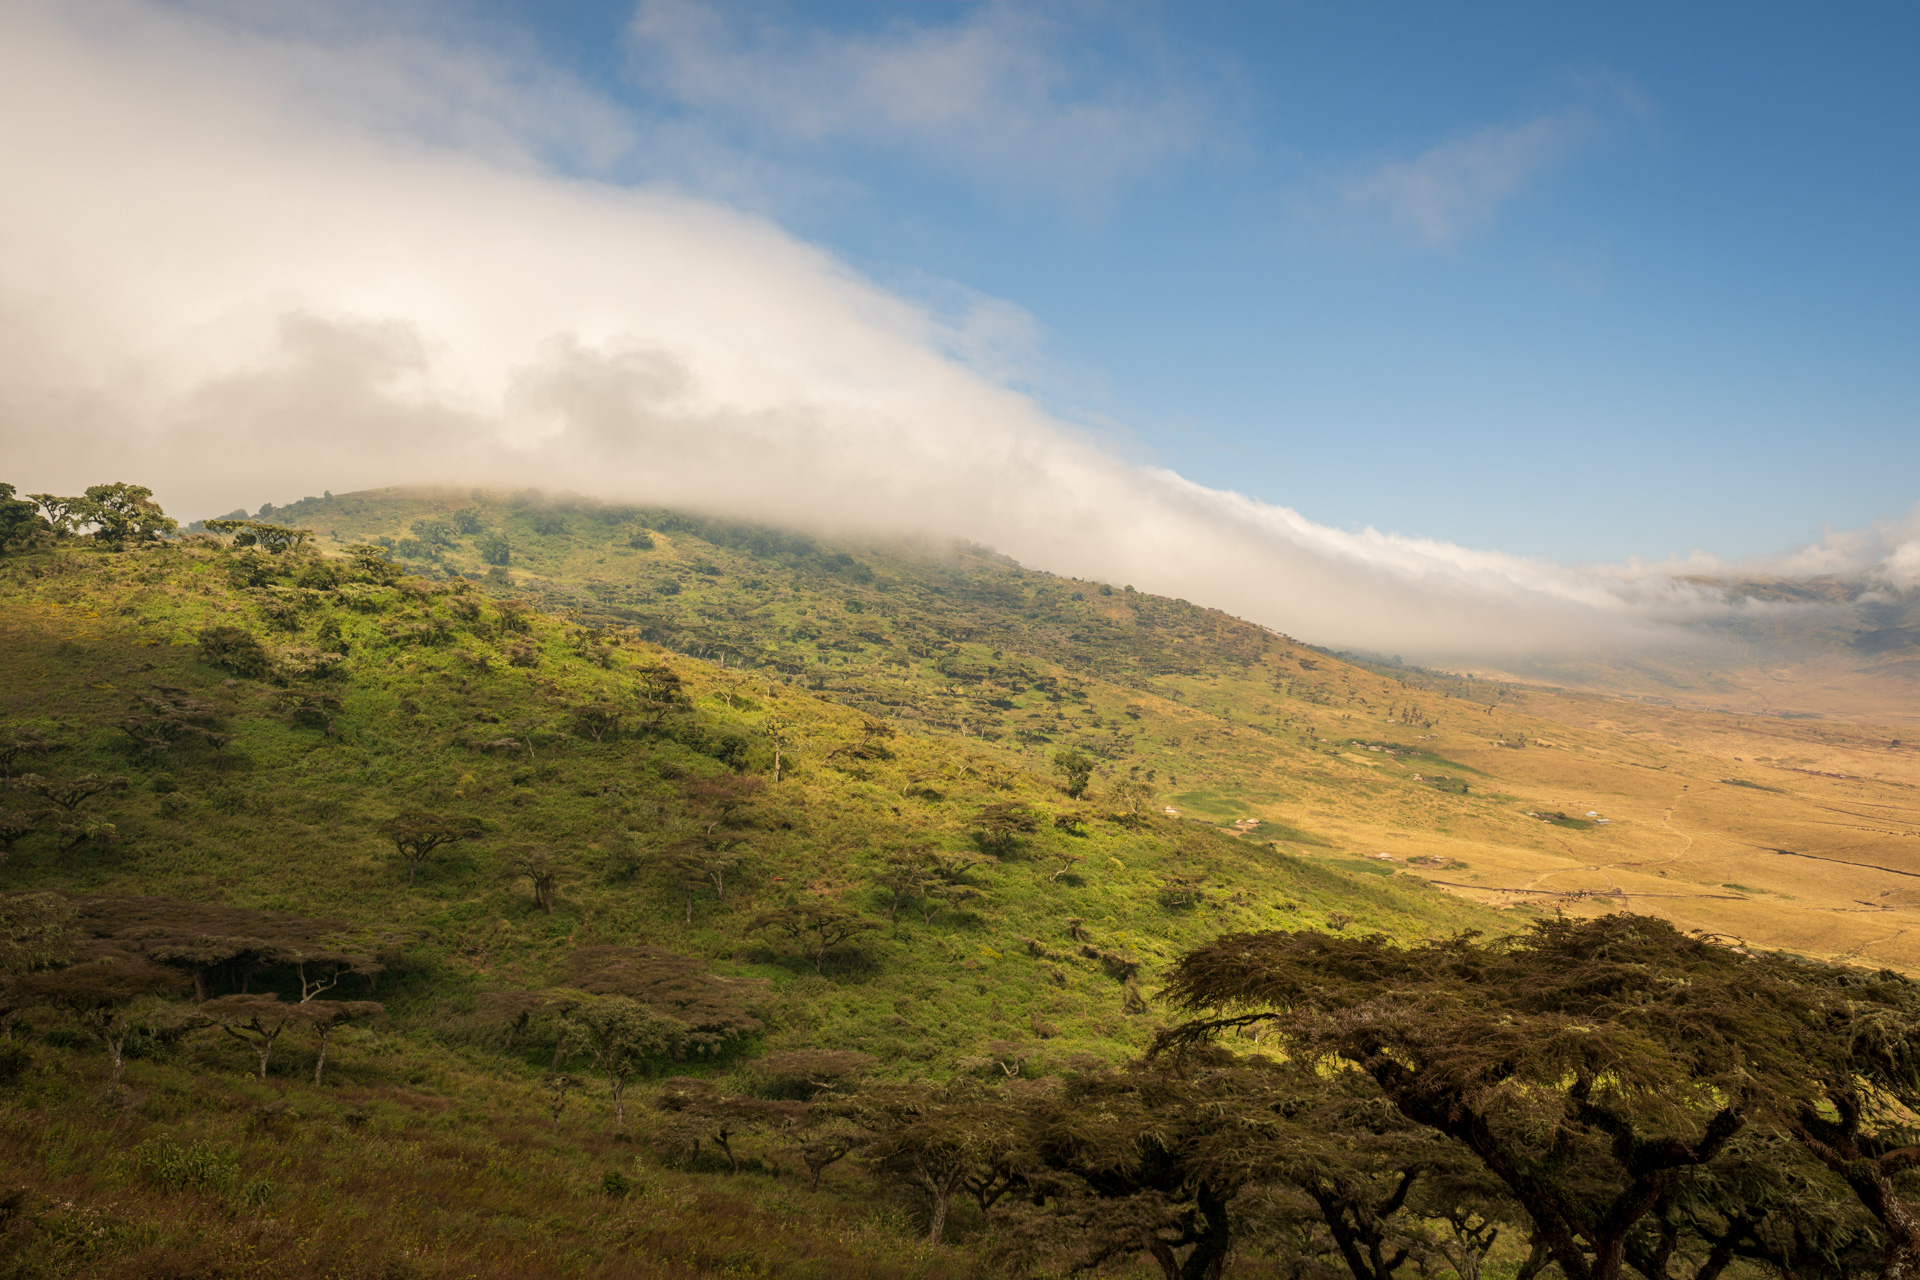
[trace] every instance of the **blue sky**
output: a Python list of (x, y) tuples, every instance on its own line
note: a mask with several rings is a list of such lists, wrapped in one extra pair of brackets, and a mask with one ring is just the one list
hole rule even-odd
[[(720, 5), (685, 11), (618, 4), (499, 4), (422, 14), (420, 21), (470, 23), (473, 40), (535, 50), (653, 128), (695, 139), (664, 155), (642, 146), (597, 170), (619, 181), (670, 181), (764, 213), (893, 289), (940, 304), (957, 287), (1015, 304), (1034, 327), (1012, 374), (1057, 412), (1111, 434), (1129, 454), (1318, 519), (1575, 562), (1680, 553), (1757, 554), (1903, 512), (1920, 499), (1920, 250), (1919, 12), (1910, 5), (1522, 4), (1433, 5), (840, 2)], [(954, 71), (954, 86), (913, 76), (930, 66)]]

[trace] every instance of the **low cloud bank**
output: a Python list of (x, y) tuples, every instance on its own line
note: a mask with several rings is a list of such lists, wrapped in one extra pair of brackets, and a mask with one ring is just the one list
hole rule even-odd
[[(1441, 661), (1687, 643), (1676, 624), (1736, 607), (1667, 570), (1581, 570), (1436, 542), (1316, 526), (1295, 512), (1130, 463), (963, 360), (974, 322), (910, 306), (764, 220), (688, 196), (554, 175), (510, 140), (617, 132), (603, 103), (537, 76), (504, 88), (485, 59), (443, 49), (433, 71), (446, 86), (481, 85), (431, 143), (370, 107), (398, 77), (386, 46), (220, 27), (170, 9), (122, 4), (8, 7), (0, 17), (0, 147), (10, 172), (0, 211), (0, 433), (8, 479), (30, 489), (70, 490), (108, 478), (150, 483), (171, 509), (192, 515), (316, 492), (401, 483), (550, 486), (824, 530), (948, 534), (987, 543), (1033, 566), (1190, 598), (1314, 641)], [(1909, 524), (1809, 551), (1911, 587), (1920, 571), (1920, 528)]]

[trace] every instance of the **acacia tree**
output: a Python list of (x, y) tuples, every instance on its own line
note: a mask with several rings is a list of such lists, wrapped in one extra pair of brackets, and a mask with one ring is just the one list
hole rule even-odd
[(1088, 790), (1095, 763), (1093, 759), (1077, 749), (1063, 748), (1055, 753), (1052, 760), (1055, 771), (1061, 776), (1063, 789), (1069, 798), (1081, 799)]
[(235, 994), (216, 998), (200, 1006), (200, 1013), (234, 1039), (248, 1046), (258, 1060), (258, 1079), (265, 1080), (274, 1047), (280, 1037), (289, 1027), (302, 1020), (299, 1011), (301, 1006), (283, 1003), (277, 994)]
[(669, 850), (667, 862), (685, 896), (685, 920), (691, 925), (695, 895), (706, 889), (713, 889), (717, 900), (724, 902), (723, 894), (726, 874), (739, 864), (741, 857), (733, 840), (697, 836), (677, 844)]
[(811, 964), (816, 974), (820, 973), (824, 956), (830, 951), (860, 934), (880, 927), (877, 922), (867, 920), (827, 902), (795, 903), (759, 914), (749, 926), (751, 930), (770, 930), (787, 935)]
[(13, 998), (23, 1005), (43, 1005), (72, 1014), (81, 1029), (99, 1041), (108, 1052), (112, 1067), (111, 1083), (118, 1085), (124, 1066), (124, 1048), (129, 1037), (140, 1030), (162, 1030), (173, 1015), (167, 1006), (154, 1006), (152, 998), (176, 991), (182, 984), (179, 975), (142, 958), (111, 954), (68, 967), (27, 974), (12, 981)]
[(973, 836), (983, 850), (996, 856), (1004, 857), (1013, 853), (1023, 837), (1038, 829), (1038, 817), (1026, 806), (1018, 802), (998, 802), (981, 807), (973, 819)]
[(63, 744), (36, 726), (14, 724), (0, 731), (0, 778), (10, 778), (16, 765), (28, 756), (43, 756), (65, 748)]
[(304, 950), (296, 946), (290, 946), (274, 958), (292, 967), (301, 990), (300, 1004), (312, 1003), (321, 995), (333, 989), (349, 974), (367, 979), (370, 987), (372, 978), (384, 967), (367, 956), (332, 950)]
[(584, 997), (563, 1013), (566, 1027), (562, 1044), (586, 1053), (609, 1083), (617, 1127), (624, 1127), (624, 1091), (631, 1078), (645, 1071), (652, 1062), (670, 1054), (684, 1037), (685, 1025), (626, 996)]
[(929, 853), (922, 847), (888, 854), (881, 867), (872, 877), (875, 884), (889, 895), (888, 920), (897, 926), (899, 910), (903, 904), (922, 897), (926, 888), (935, 878)]
[(629, 997), (680, 1023), (675, 1051), (690, 1050), (700, 1056), (716, 1058), (763, 1027), (752, 1006), (767, 984), (762, 980), (721, 977), (710, 972), (703, 962), (656, 947), (589, 946), (575, 949), (563, 964), (567, 980), (584, 993)]
[(1027, 1114), (1036, 1153), (1053, 1179), (1042, 1191), (1057, 1204), (1052, 1214), (1020, 1223), (1008, 1238), (1009, 1248), (1074, 1248), (1072, 1267), (1081, 1270), (1130, 1253), (1151, 1256), (1168, 1280), (1218, 1280), (1233, 1249), (1237, 1227), (1231, 1206), (1247, 1187), (1276, 1179), (1293, 1135), (1282, 1104), (1293, 1100), (1280, 1072), (1266, 1064), (1233, 1062), (1227, 1055), (1196, 1053), (1181, 1061), (1144, 1062), (1070, 1078), (1063, 1090), (1036, 1098)]
[(847, 1107), (847, 1115), (869, 1135), (863, 1150), (863, 1161), (875, 1171), (907, 1181), (926, 1197), (929, 1243), (941, 1243), (954, 1196), (966, 1186), (968, 1178), (993, 1165), (1023, 1169), (1029, 1161), (1025, 1130), (1012, 1106), (976, 1081), (959, 1078), (941, 1086), (919, 1084), (881, 1086), (865, 1090)]
[(339, 1026), (351, 1022), (383, 1017), (386, 1010), (381, 1003), (372, 1001), (314, 1001), (297, 1006), (299, 1019), (315, 1031), (317, 1040), (317, 1055), (313, 1082), (317, 1088), (321, 1084), (332, 1032)]
[(43, 969), (59, 967), (70, 959), (76, 937), (72, 925), (77, 913), (65, 899), (52, 893), (15, 893), (0, 896), (0, 1039), (11, 1041), (14, 1021), (20, 1011), (34, 1000), (30, 992), (17, 984), (19, 979)]
[(458, 818), (427, 812), (412, 811), (399, 814), (383, 823), (379, 829), (395, 846), (397, 853), (407, 870), (409, 887), (414, 885), (417, 873), (440, 849), (458, 842), (478, 838), (483, 828), (475, 818)]
[(740, 1155), (734, 1144), (742, 1138), (772, 1129), (793, 1130), (804, 1122), (808, 1108), (802, 1103), (725, 1094), (707, 1080), (679, 1077), (664, 1082), (654, 1105), (671, 1118), (661, 1137), (668, 1147), (696, 1151), (703, 1141), (710, 1142), (726, 1157), (731, 1173), (739, 1173)]
[(690, 700), (679, 673), (663, 663), (650, 663), (635, 669), (636, 687), (633, 698), (633, 710), (648, 732), (659, 732), (670, 719), (690, 712)]
[(547, 916), (553, 912), (560, 880), (576, 871), (570, 859), (547, 846), (524, 846), (516, 851), (508, 865), (509, 874), (515, 879), (525, 879), (530, 882), (535, 902)]
[[(258, 548), (270, 554), (278, 554), (299, 549), (307, 539), (313, 536), (314, 531), (247, 519), (223, 518), (203, 521), (203, 527), (212, 532), (231, 534), (234, 548)], [(358, 546), (348, 548), (350, 553), (363, 550)]]
[[(1545, 923), (1517, 938), (1484, 943), (1471, 935), (1403, 950), (1384, 940), (1301, 933), (1231, 934), (1182, 958), (1169, 987), (1177, 1002), (1203, 1016), (1167, 1034), (1165, 1044), (1192, 1044), (1232, 1027), (1271, 1023), (1292, 1055), (1347, 1063), (1367, 1075), (1403, 1115), (1462, 1142), (1527, 1214), (1544, 1249), (1571, 1280), (1613, 1280), (1628, 1266), (1664, 1278), (1684, 1256), (1696, 1276), (1714, 1276), (1735, 1255), (1787, 1266), (1807, 1231), (1779, 1225), (1796, 1214), (1819, 1234), (1846, 1234), (1833, 1193), (1844, 1185), (1882, 1228), (1884, 1277), (1920, 1275), (1920, 1219), (1902, 1182), (1920, 1162), (1913, 1112), (1920, 1099), (1920, 987), (1895, 974), (1870, 975), (1733, 952), (1645, 918), (1615, 915), (1598, 921)], [(1815, 1158), (1788, 1154), (1814, 1189), (1798, 1199), (1769, 1192), (1754, 1146), (1766, 1138), (1765, 1125), (1791, 1138)], [(1688, 1216), (1679, 1209), (1713, 1187), (1723, 1211)]]
[(9, 786), (35, 794), (71, 814), (88, 800), (105, 792), (123, 790), (128, 786), (128, 780), (122, 776), (89, 774), (68, 778), (51, 778), (32, 772), (10, 779)]
[(1117, 783), (1112, 789), (1112, 799), (1116, 807), (1116, 815), (1122, 824), (1136, 830), (1147, 822), (1150, 814), (1153, 796), (1151, 788), (1137, 780), (1128, 779)]
[(667, 864), (675, 874), (686, 896), (686, 920), (691, 924), (695, 894), (709, 888), (723, 904), (727, 874), (742, 863), (746, 837), (740, 831), (751, 824), (750, 805), (766, 786), (762, 778), (730, 774), (695, 781), (686, 790), (690, 828), (683, 828), (684, 836), (669, 848)]

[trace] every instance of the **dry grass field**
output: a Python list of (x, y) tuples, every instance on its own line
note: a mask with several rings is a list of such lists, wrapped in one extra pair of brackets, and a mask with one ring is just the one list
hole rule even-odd
[[(1496, 712), (1439, 726), (1430, 747), (1485, 774), (1483, 786), (1512, 799), (1500, 817), (1441, 832), (1402, 822), (1367, 799), (1274, 813), (1276, 817), (1320, 830), (1351, 851), (1389, 855), (1397, 866), (1451, 890), (1500, 907), (1587, 914), (1626, 908), (1765, 948), (1920, 972), (1920, 745), (1899, 728), (1677, 708), (1600, 695), (1513, 688)], [(1377, 772), (1406, 773), (1415, 768), (1383, 752), (1362, 758), (1347, 752), (1341, 759)], [(1565, 815), (1578, 826), (1525, 817), (1526, 812)], [(1410, 864), (1410, 859), (1443, 859), (1445, 866)]]

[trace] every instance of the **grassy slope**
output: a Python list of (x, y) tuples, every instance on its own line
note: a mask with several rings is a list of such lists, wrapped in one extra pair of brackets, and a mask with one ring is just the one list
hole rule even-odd
[[(482, 572), (475, 550), (494, 533), (513, 546), (512, 578), (587, 621), (632, 626), (677, 649), (769, 666), (828, 695), (1040, 773), (1059, 743), (1105, 754), (1107, 775), (1144, 778), (1191, 818), (1260, 817), (1265, 838), (1307, 858), (1350, 868), (1366, 853), (1443, 861), (1449, 870), (1410, 869), (1495, 906), (1590, 912), (1628, 905), (1683, 925), (1813, 954), (1920, 969), (1920, 812), (1920, 745), (1881, 724), (1920, 712), (1899, 681), (1878, 683), (1856, 722), (1694, 709), (1348, 662), (1198, 606), (1025, 570), (977, 548), (828, 545), (683, 514), (462, 493), (380, 492), (298, 504), (288, 518), (345, 537), (410, 538), (412, 523), (466, 514), (483, 532), (454, 537), (433, 571)], [(1527, 818), (1527, 812), (1590, 812), (1610, 816), (1609, 826), (1575, 830)], [(1354, 740), (1439, 751), (1441, 759), (1349, 749)], [(1722, 782), (1760, 770), (1771, 793)], [(1287, 827), (1317, 835), (1325, 845), (1287, 840)], [(634, 549), (634, 534), (648, 531), (652, 549)]]
[[(42, 724), (73, 745), (34, 767), (48, 773), (117, 772), (132, 785), (88, 806), (118, 827), (121, 843), (60, 853), (49, 836), (28, 837), (0, 870), (6, 888), (170, 896), (344, 918), (384, 951), (390, 1027), (339, 1032), (326, 1087), (306, 1085), (311, 1047), (289, 1041), (268, 1083), (246, 1083), (244, 1050), (205, 1032), (178, 1054), (133, 1062), (125, 1097), (102, 1095), (98, 1055), (34, 1050), (38, 1065), (8, 1087), (0, 1114), (0, 1157), (34, 1188), (30, 1218), (6, 1223), (13, 1274), (376, 1274), (578, 1274), (974, 1274), (965, 1247), (928, 1251), (909, 1244), (900, 1202), (846, 1168), (815, 1199), (788, 1178), (727, 1180), (657, 1168), (609, 1139), (602, 1095), (580, 1098), (556, 1129), (540, 1116), (545, 1049), (510, 1056), (467, 1014), (480, 991), (547, 985), (571, 948), (599, 943), (660, 944), (770, 983), (759, 1050), (811, 1046), (866, 1049), (892, 1071), (944, 1073), (999, 1040), (1023, 1041), (1037, 1071), (1084, 1054), (1113, 1060), (1140, 1047), (1154, 1016), (1123, 1013), (1121, 986), (1070, 942), (1068, 920), (1080, 919), (1100, 947), (1139, 958), (1147, 996), (1162, 962), (1220, 929), (1327, 923), (1422, 934), (1486, 923), (1485, 910), (1421, 885), (1272, 848), (1189, 817), (1130, 830), (1091, 805), (1083, 836), (1044, 826), (1017, 856), (973, 874), (989, 898), (975, 910), (878, 930), (818, 976), (745, 928), (757, 908), (820, 893), (877, 918), (883, 901), (866, 877), (888, 850), (924, 841), (959, 851), (982, 804), (1019, 799), (1048, 814), (1071, 807), (1028, 748), (940, 726), (1003, 684), (898, 678), (895, 692), (930, 687), (928, 714), (901, 717), (886, 760), (828, 757), (859, 738), (866, 717), (843, 686), (667, 655), (694, 695), (694, 714), (673, 740), (632, 735), (595, 743), (571, 731), (571, 707), (632, 690), (636, 669), (664, 656), (638, 637), (535, 613), (518, 633), (488, 590), (415, 579), (393, 587), (300, 588), (294, 573), (251, 588), (234, 586), (232, 552), (174, 547), (118, 554), (76, 549), (0, 561), (0, 720)], [(785, 720), (798, 742), (787, 776), (757, 806), (748, 859), (722, 903), (703, 896), (688, 926), (681, 894), (655, 867), (659, 848), (685, 818), (688, 781), (725, 771), (714, 752), (766, 769), (766, 718)], [(1055, 678), (1079, 733), (1118, 727), (1191, 737), (1167, 763), (1187, 789), (1227, 803), (1241, 789), (1194, 773), (1228, 732), (1188, 706), (1211, 688), (1194, 670), (1160, 693), (1074, 675), (1034, 657), (1019, 680)], [(279, 682), (232, 678), (202, 662), (192, 638), (209, 623), (244, 626), (284, 653), (336, 629), (351, 654), (330, 684), (341, 700), (332, 733), (295, 723)], [(218, 704), (232, 744), (140, 755), (115, 723), (154, 684), (183, 687)], [(490, 829), (406, 885), (375, 825), (413, 807), (477, 815)], [(139, 1143), (208, 1144), (234, 1171), (185, 1191), (154, 1186), (125, 1155)], [(532, 841), (570, 851), (580, 867), (547, 917), (503, 871), (510, 847)], [(1210, 898), (1196, 911), (1160, 906), (1161, 877), (1206, 872)], [(595, 1190), (610, 1168), (642, 1179), (643, 1200), (610, 1201)], [(788, 615), (817, 617), (829, 594), (789, 587)], [(1060, 848), (1083, 856), (1075, 873), (1050, 880)], [(486, 752), (477, 745), (510, 733), (528, 749)], [(685, 538), (662, 556), (719, 557)]]
[[(114, 1263), (138, 1275), (136, 1243), (172, 1230), (170, 1248), (240, 1256), (268, 1218), (305, 1239), (398, 1202), (414, 1205), (419, 1274), (537, 1274), (575, 1256), (578, 1274), (692, 1274), (726, 1265), (800, 1276), (816, 1263), (853, 1274), (971, 1274), (962, 1251), (914, 1254), (900, 1242), (898, 1205), (845, 1169), (818, 1202), (780, 1178), (724, 1182), (650, 1167), (646, 1215), (590, 1194), (603, 1170), (636, 1166), (605, 1134), (600, 1100), (579, 1101), (555, 1132), (536, 1119), (543, 1052), (503, 1055), (466, 1014), (478, 992), (548, 983), (574, 946), (650, 941), (771, 982), (763, 1048), (862, 1047), (899, 1072), (942, 1072), (999, 1040), (1023, 1041), (1041, 1064), (1130, 1053), (1156, 1016), (1123, 1013), (1120, 987), (1067, 940), (1069, 919), (1085, 920), (1099, 946), (1141, 958), (1146, 994), (1164, 960), (1223, 928), (1349, 924), (1407, 935), (1502, 923), (1477, 903), (1588, 912), (1619, 904), (1823, 955), (1857, 954), (1902, 965), (1904, 903), (1851, 864), (1907, 865), (1908, 756), (1849, 726), (1718, 717), (1352, 664), (1210, 610), (1028, 571), (974, 548), (833, 545), (662, 512), (392, 491), (301, 503), (279, 517), (321, 530), (324, 550), (469, 513), (409, 590), (234, 589), (223, 551), (66, 552), (0, 564), (0, 719), (56, 720), (81, 745), (49, 766), (125, 772), (135, 787), (101, 803), (128, 839), (61, 857), (39, 836), (0, 870), (5, 887), (156, 893), (350, 918), (390, 942), (390, 1030), (345, 1032), (325, 1090), (300, 1084), (308, 1050), (296, 1045), (266, 1087), (238, 1083), (240, 1050), (203, 1035), (180, 1060), (133, 1063), (134, 1104), (102, 1128), (94, 1056), (52, 1056), (0, 1113), (6, 1158), (45, 1170), (78, 1214), (113, 1217)], [(744, 928), (756, 909), (811, 892), (878, 916), (867, 874), (888, 850), (923, 841), (961, 850), (980, 805), (1010, 799), (1093, 815), (1082, 838), (1045, 827), (1020, 857), (974, 874), (989, 900), (976, 911), (883, 930), (817, 977)], [(750, 770), (766, 771), (768, 716), (794, 727), (796, 766), (759, 807), (748, 866), (686, 926), (683, 899), (652, 867), (684, 811), (687, 780), (726, 768), (694, 748), (739, 738)], [(199, 661), (189, 638), (211, 620), (247, 626), (281, 649), (311, 644), (330, 621), (351, 641), (335, 737), (294, 725), (272, 681), (234, 681)], [(271, 1212), (237, 1209), (239, 1191), (155, 1195), (96, 1155), (160, 1133), (227, 1143), (251, 1177), (285, 1167)], [(570, 731), (571, 706), (629, 688), (661, 647), (695, 692), (699, 732), (594, 743)], [(153, 682), (190, 687), (223, 704), (237, 741), (222, 752), (135, 759), (112, 723)], [(406, 888), (374, 824), (415, 806), (480, 815), (494, 828)], [(548, 918), (501, 872), (508, 848), (534, 840), (570, 851), (581, 865)], [(419, 1195), (408, 1159), (429, 1183), (461, 1179), (526, 1236), (541, 1264), (515, 1262), (464, 1208)], [(675, 1234), (623, 1235), (662, 1209), (734, 1224), (696, 1268), (659, 1263)], [(1113, 783), (1132, 776), (1183, 811), (1136, 833), (1101, 816)], [(1072, 806), (1050, 778), (1050, 754), (1067, 744), (1100, 756), (1091, 804)], [(898, 727), (890, 759), (856, 762), (839, 755), (871, 715)], [(1209, 898), (1197, 911), (1160, 906), (1161, 877), (1206, 873)], [(502, 628), (508, 596), (546, 609), (523, 638)], [(286, 1188), (319, 1176), (302, 1158), (355, 1171), (325, 1194)], [(505, 583), (477, 555), (493, 533), (513, 546)], [(1609, 827), (1544, 824), (1526, 812), (1610, 814)], [(532, 741), (532, 759), (476, 748), (507, 733)], [(300, 1122), (261, 1124), (251, 1107), (284, 1100)], [(1767, 855), (1768, 843), (1845, 859), (1849, 866)], [(1058, 849), (1084, 855), (1075, 876), (1049, 881)], [(516, 643), (538, 651), (533, 667), (505, 660)], [(439, 621), (444, 643), (404, 643)], [(1252, 837), (1225, 825), (1251, 815), (1264, 823)]]

